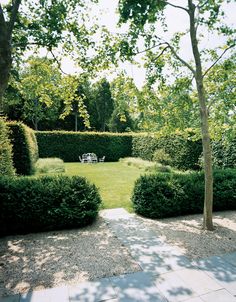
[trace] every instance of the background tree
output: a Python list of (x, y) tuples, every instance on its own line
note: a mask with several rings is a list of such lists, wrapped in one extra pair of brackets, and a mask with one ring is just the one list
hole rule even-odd
[(8, 84), (11, 66), (13, 58), (18, 58), (27, 50), (37, 47), (44, 48), (51, 53), (55, 60), (59, 62), (55, 55), (54, 50), (59, 47), (67, 54), (74, 50), (74, 41), (81, 46), (77, 49), (77, 56), (85, 59), (87, 50), (91, 43), (90, 36), (95, 33), (97, 26), (95, 25), (85, 27), (86, 22), (88, 7), (91, 2), (96, 2), (96, 0), (92, 0), (88, 2), (74, 0), (66, 1), (62, 0), (56, 1), (45, 0), (32, 2), (27, 0), (21, 6), (21, 0), (13, 0), (10, 4), (4, 6), (0, 4), (0, 72), (0, 110), (3, 111), (3, 96)]
[[(203, 228), (213, 230), (212, 212), (213, 204), (213, 184), (212, 161), (212, 155), (210, 139), (208, 114), (209, 114), (208, 102), (205, 87), (205, 76), (210, 70), (220, 59), (223, 55), (235, 45), (235, 40), (232, 35), (236, 32), (224, 24), (222, 18), (223, 14), (223, 0), (206, 1), (202, 0), (196, 1), (192, 0), (188, 0), (186, 6), (178, 5), (170, 1), (163, 0), (155, 1), (148, 0), (144, 1), (138, 0), (119, 0), (120, 22), (129, 22), (129, 41), (126, 42), (127, 48), (126, 52), (130, 55), (140, 52), (137, 46), (138, 37), (142, 36), (145, 41), (145, 45), (147, 50), (147, 58), (153, 69), (162, 72), (165, 61), (165, 58), (177, 68), (181, 65), (187, 68), (194, 80), (197, 88), (197, 94), (199, 105), (202, 138), (205, 179), (204, 218)], [(160, 29), (160, 23), (165, 26), (164, 11), (168, 7), (175, 8), (177, 11), (186, 13), (189, 21), (186, 32), (176, 33), (171, 41), (165, 39), (159, 34), (157, 29)], [(216, 51), (217, 57), (209, 66), (205, 71), (203, 67), (204, 57), (204, 53), (206, 54), (205, 59), (209, 59), (210, 50), (206, 49), (201, 53), (200, 46), (201, 35), (199, 33), (202, 28), (208, 28), (206, 31), (225, 36), (227, 40)], [(185, 59), (180, 56), (179, 51), (181, 38), (187, 34), (189, 35), (194, 64)]]
[(108, 127), (109, 121), (111, 117), (112, 113), (114, 109), (114, 101), (111, 94), (110, 85), (108, 81), (104, 78), (97, 82), (96, 84), (95, 97), (95, 101), (98, 115), (98, 119), (100, 127), (100, 131), (104, 131), (109, 128)]

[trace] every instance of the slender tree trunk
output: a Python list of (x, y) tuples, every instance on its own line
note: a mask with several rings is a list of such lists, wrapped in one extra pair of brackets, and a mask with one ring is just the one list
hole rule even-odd
[(198, 95), (199, 102), (200, 106), (201, 128), (202, 135), (203, 153), (204, 162), (205, 182), (204, 210), (204, 215), (203, 228), (209, 230), (213, 230), (212, 212), (213, 210), (213, 182), (212, 159), (212, 155), (210, 137), (209, 131), (208, 116), (208, 112), (206, 102), (206, 97), (204, 87), (203, 76), (200, 55), (198, 45), (195, 23), (195, 6), (192, 0), (188, 0), (190, 21), (190, 35), (193, 53), (195, 61), (196, 68), (196, 72), (195, 76)]

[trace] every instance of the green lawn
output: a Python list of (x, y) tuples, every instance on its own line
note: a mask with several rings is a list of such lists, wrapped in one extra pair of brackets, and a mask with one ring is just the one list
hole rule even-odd
[(112, 163), (108, 163), (103, 163), (92, 164), (72, 163), (65, 163), (66, 172), (59, 174), (72, 176), (77, 175), (86, 177), (89, 181), (95, 184), (99, 189), (103, 202), (103, 208), (116, 208), (121, 207), (125, 208), (129, 211), (132, 211), (132, 205), (130, 200), (135, 180), (144, 172), (144, 168), (140, 168), (133, 166), (128, 166), (127, 164), (118, 162)]

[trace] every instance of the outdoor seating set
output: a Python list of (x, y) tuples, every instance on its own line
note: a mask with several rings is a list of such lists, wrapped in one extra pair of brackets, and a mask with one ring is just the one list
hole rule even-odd
[(92, 153), (85, 153), (87, 154), (83, 154), (81, 158), (79, 155), (79, 159), (81, 163), (91, 163), (104, 162), (105, 158), (105, 156), (101, 157), (103, 158), (98, 158), (96, 154)]

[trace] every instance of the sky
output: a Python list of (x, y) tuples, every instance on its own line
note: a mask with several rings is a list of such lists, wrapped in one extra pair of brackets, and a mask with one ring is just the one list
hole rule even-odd
[[(90, 12), (91, 16), (97, 16), (100, 25), (104, 25), (113, 33), (124, 31), (128, 28), (125, 26), (120, 30), (117, 26), (119, 16), (116, 12), (118, 0), (99, 0), (99, 4), (95, 6)], [(166, 10), (166, 19), (168, 26), (168, 33), (158, 33), (165, 35), (165, 40), (169, 40), (175, 32), (180, 31), (184, 31), (188, 22), (188, 18), (187, 14), (183, 11), (171, 7)], [(128, 75), (134, 78), (136, 84), (139, 88), (144, 84), (145, 78), (145, 69), (136, 66), (129, 63), (121, 63), (120, 66), (120, 70), (125, 70)], [(224, 10), (226, 19), (231, 26), (236, 27), (236, 1), (233, 3), (226, 5)], [(182, 42), (179, 54), (186, 60), (192, 59), (192, 55), (189, 37), (185, 37)], [(202, 31), (206, 37), (203, 42), (203, 47), (215, 46), (218, 44), (223, 44), (223, 41), (217, 37), (211, 37), (209, 33), (205, 31)], [(69, 58), (64, 58), (62, 62), (62, 69), (67, 73), (75, 73), (79, 70)], [(171, 3), (186, 6), (187, 0), (172, 0)], [(104, 75), (106, 75), (110, 80), (116, 75), (109, 75), (106, 71)], [(139, 63), (143, 62), (140, 55), (137, 59)], [(0, 0), (0, 3), (8, 3), (8, 0)], [(45, 52), (41, 51), (41, 55), (45, 55)]]
[[(91, 15), (96, 15), (99, 19), (99, 24), (104, 25), (113, 33), (120, 32), (117, 26), (119, 16), (116, 12), (118, 0), (100, 0), (99, 3), (91, 13)], [(184, 31), (186, 28), (186, 23), (188, 26), (188, 15), (184, 11), (178, 10), (170, 7), (166, 11), (166, 18), (168, 26), (168, 33), (163, 34), (168, 41), (176, 31)], [(136, 66), (129, 63), (120, 64), (120, 69), (124, 69), (129, 76), (133, 77), (137, 86), (140, 87), (144, 84), (145, 78), (145, 69)], [(233, 25), (231, 26), (236, 27), (236, 2), (234, 2), (225, 6), (224, 13), (225, 11), (225, 19), (228, 20), (227, 23)], [(181, 47), (179, 54), (184, 58), (188, 60), (192, 59), (192, 55), (189, 37), (183, 39)], [(216, 37), (212, 37), (208, 32), (204, 31), (206, 38), (204, 39), (202, 47), (213, 47), (218, 44), (222, 44), (222, 40)], [(69, 59), (64, 59), (63, 65), (62, 65), (66, 72), (71, 73), (74, 69), (73, 64)], [(186, 6), (187, 0), (173, 0), (169, 2), (176, 4)], [(137, 59), (142, 64), (141, 56)], [(108, 75), (111, 79), (114, 75)], [(128, 29), (125, 26), (124, 29)]]

